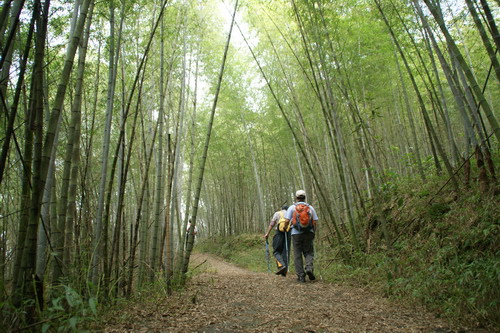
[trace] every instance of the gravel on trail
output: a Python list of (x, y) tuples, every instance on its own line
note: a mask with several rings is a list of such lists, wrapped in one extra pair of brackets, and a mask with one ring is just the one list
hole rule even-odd
[(127, 320), (109, 320), (106, 324), (105, 332), (278, 332), (437, 332), (467, 332), (451, 330), (447, 324), (421, 309), (416, 309), (395, 304), (390, 301), (360, 288), (330, 284), (318, 280), (304, 283), (297, 282), (295, 274), (290, 273), (287, 277), (266, 273), (258, 273), (239, 268), (220, 259), (206, 254), (194, 254), (191, 260), (192, 266), (204, 271), (191, 279), (185, 290), (180, 293), (153, 303), (135, 304), (128, 311)]

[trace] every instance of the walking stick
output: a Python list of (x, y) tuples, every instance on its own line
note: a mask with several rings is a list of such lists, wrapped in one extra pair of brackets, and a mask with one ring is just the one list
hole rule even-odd
[[(318, 256), (317, 245), (319, 245), (320, 241), (319, 233), (316, 229), (315, 231), (315, 237), (317, 240), (317, 241), (314, 247), (314, 254), (316, 263), (320, 263)], [(322, 280), (321, 269), (321, 264), (317, 265), (316, 264), (318, 275), (320, 280)]]
[(284, 273), (288, 273), (289, 267), (289, 259), (288, 242), (288, 232), (286, 231), (284, 232), (285, 240), (285, 256), (286, 272)]
[(269, 245), (267, 237), (266, 240), (266, 255), (267, 265), (268, 273), (270, 273), (270, 266), (269, 249)]

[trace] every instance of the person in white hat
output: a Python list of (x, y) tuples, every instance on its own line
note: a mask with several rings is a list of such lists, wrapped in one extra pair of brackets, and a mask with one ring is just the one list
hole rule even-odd
[[(306, 192), (303, 190), (298, 190), (295, 195), (296, 202), (288, 208), (285, 217), (291, 223), (292, 229), (292, 240), (294, 251), (294, 261), (298, 282), (305, 282), (305, 275), (307, 275), (311, 281), (315, 280), (314, 269), (314, 239), (317, 226), (318, 217), (314, 208), (306, 202)], [(304, 267), (304, 263), (303, 256), (305, 259), (305, 270)]]

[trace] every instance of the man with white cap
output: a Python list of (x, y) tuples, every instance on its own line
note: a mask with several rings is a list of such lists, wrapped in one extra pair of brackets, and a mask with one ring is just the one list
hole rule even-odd
[[(294, 260), (295, 268), (299, 283), (300, 282), (305, 282), (305, 275), (307, 275), (311, 281), (315, 279), (313, 262), (314, 260), (314, 248), (313, 244), (317, 223), (318, 217), (314, 208), (306, 202), (306, 194), (304, 190), (298, 190), (295, 195), (296, 199), (296, 202), (288, 208), (285, 217), (291, 223), (292, 229), (292, 241), (294, 249)], [(305, 271), (304, 268), (303, 256), (305, 259)]]

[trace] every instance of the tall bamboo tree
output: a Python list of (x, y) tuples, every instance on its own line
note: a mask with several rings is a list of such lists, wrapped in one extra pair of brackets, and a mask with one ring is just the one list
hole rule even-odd
[(182, 270), (182, 284), (184, 284), (191, 254), (194, 243), (194, 229), (196, 226), (196, 221), (201, 190), (203, 182), (203, 179), (210, 141), (214, 118), (220, 91), (230, 42), (237, 9), (238, 7), (238, 0), (236, 0), (226, 43), (219, 73), (213, 102), (211, 110), (203, 152), (200, 163), (200, 169), (194, 196), (193, 210), (190, 229), (188, 232), (187, 241)]

